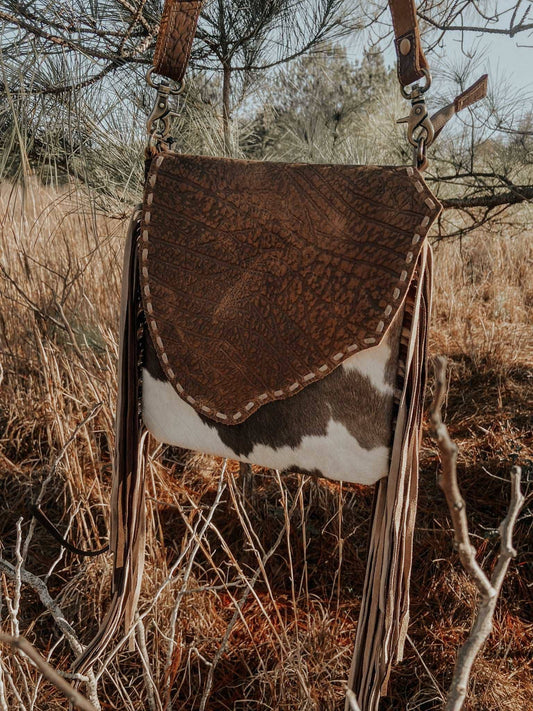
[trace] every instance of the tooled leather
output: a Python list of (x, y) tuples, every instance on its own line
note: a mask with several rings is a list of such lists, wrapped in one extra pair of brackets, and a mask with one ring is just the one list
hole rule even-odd
[(150, 333), (164, 372), (180, 396), (206, 417), (228, 424), (238, 424), (267, 402), (291, 396), (309, 384), (324, 377), (354, 353), (378, 344), (403, 300), (425, 235), (442, 208), (413, 168), (282, 164), (180, 155), (166, 152), (154, 159), (146, 185), (139, 248), (143, 302)]
[(164, 7), (154, 55), (153, 64), (156, 71), (161, 74), (179, 82), (183, 80), (189, 59), (193, 40), (196, 30), (199, 14), (203, 3), (202, 0), (166, 0)]

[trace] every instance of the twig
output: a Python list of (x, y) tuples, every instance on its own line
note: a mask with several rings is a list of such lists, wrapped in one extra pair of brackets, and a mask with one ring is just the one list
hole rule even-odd
[(22, 518), (19, 518), (16, 525), (17, 536), (16, 540), (15, 553), (16, 564), (13, 571), (13, 579), (15, 584), (14, 588), (13, 599), (8, 596), (6, 598), (6, 602), (12, 622), (12, 628), (16, 637), (20, 634), (18, 617), (20, 609), (21, 594), (22, 586), (21, 573), (23, 565), (23, 559), (21, 551), (22, 541)]
[(145, 629), (142, 620), (137, 619), (135, 630), (136, 640), (143, 667), (143, 675), (147, 697), (147, 703), (149, 711), (162, 711), (162, 705), (159, 696), (158, 689), (153, 677), (153, 673), (150, 664), (146, 643)]
[(461, 711), (466, 696), (471, 670), (477, 655), (491, 632), (493, 616), (498, 598), (511, 558), (517, 556), (512, 544), (513, 529), (524, 499), (520, 489), (521, 469), (515, 466), (511, 471), (511, 498), (507, 515), (500, 525), (501, 545), (496, 565), (490, 581), (475, 560), (476, 551), (470, 542), (465, 505), (458, 486), (456, 464), (458, 447), (452, 442), (446, 426), (442, 420), (442, 406), (446, 391), (446, 358), (439, 357), (436, 361), (436, 390), (430, 412), (434, 435), (437, 440), (441, 455), (442, 467), (439, 484), (445, 495), (450, 512), (454, 529), (454, 543), (463, 566), (475, 583), (481, 596), (473, 625), (465, 642), (458, 652), (453, 676), (446, 700), (445, 711)]
[[(46, 586), (41, 579), (28, 571), (24, 567), (20, 572), (20, 577), (23, 582), (31, 587), (38, 595), (43, 605), (52, 615), (59, 629), (65, 636), (74, 652), (77, 654), (82, 654), (83, 648), (76, 635), (75, 631), (65, 618), (62, 611), (56, 602), (51, 596)], [(0, 558), (0, 570), (13, 580), (17, 580), (17, 572), (15, 566)]]
[(29, 658), (44, 677), (65, 695), (71, 702), (76, 707), (84, 711), (96, 711), (96, 707), (91, 704), (86, 698), (68, 683), (38, 652), (23, 636), (11, 636), (0, 632), (0, 642), (9, 645), (12, 649)]

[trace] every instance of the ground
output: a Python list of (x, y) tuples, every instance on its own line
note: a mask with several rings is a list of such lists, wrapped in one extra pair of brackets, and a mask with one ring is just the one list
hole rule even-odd
[[(142, 618), (133, 652), (124, 647), (111, 658), (97, 685), (102, 709), (182, 709), (237, 710), (289, 709), (334, 711), (340, 709), (353, 645), (364, 572), (372, 489), (320, 481), (297, 474), (280, 477), (274, 472), (256, 468), (249, 482), (236, 463), (152, 444), (147, 491), (149, 514), (147, 561), (140, 606)], [(97, 548), (106, 542), (116, 377), (116, 327), (124, 221), (95, 216), (79, 191), (46, 189), (34, 183), (24, 192), (5, 183), (0, 190), (2, 230), (0, 329), (3, 382), (0, 394), (0, 443), (1, 559), (16, 564), (17, 520), (20, 524), (22, 567), (41, 578), (83, 644), (89, 640), (105, 610), (109, 594), (110, 556), (82, 559), (64, 551), (44, 529), (30, 525), (29, 504), (42, 494), (42, 507), (76, 546)], [(503, 226), (457, 241), (436, 243), (436, 286), (430, 353), (448, 356), (450, 380), (444, 416), (459, 450), (459, 476), (480, 564), (490, 573), (498, 548), (497, 528), (508, 506), (510, 466), (522, 465), (524, 491), (530, 494), (515, 530), (516, 555), (504, 585), (493, 632), (474, 668), (467, 711), (524, 711), (533, 698), (532, 533), (531, 484), (533, 476), (531, 414), (533, 399), (532, 242), (527, 231), (512, 236)], [(448, 512), (438, 484), (439, 458), (426, 424), (422, 451), (409, 635), (403, 662), (393, 672), (383, 710), (438, 710), (452, 673), (456, 651), (470, 626), (478, 597), (454, 553)], [(20, 590), (4, 572), (1, 581), (0, 613), (3, 631), (24, 634), (59, 669), (67, 671), (75, 655), (34, 586), (25, 582)], [(3, 648), (0, 660), (0, 707), (54, 711), (65, 708), (63, 697), (23, 660), (17, 661)]]

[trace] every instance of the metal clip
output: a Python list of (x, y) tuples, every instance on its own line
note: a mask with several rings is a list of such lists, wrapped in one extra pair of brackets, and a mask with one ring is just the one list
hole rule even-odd
[(170, 94), (170, 85), (163, 81), (157, 88), (157, 94), (155, 103), (151, 113), (147, 121), (147, 132), (152, 139), (156, 137), (164, 140), (168, 138), (170, 134), (170, 120), (173, 112), (169, 106), (168, 101)]
[(426, 148), (432, 144), (435, 136), (435, 130), (426, 106), (424, 96), (425, 89), (420, 89), (416, 85), (410, 94), (411, 106), (411, 111), (409, 115), (397, 120), (397, 124), (407, 123), (407, 136), (409, 143), (415, 148), (415, 167), (423, 170), (427, 165), (426, 152)]
[(178, 95), (183, 89), (183, 84), (180, 84), (177, 88), (171, 87), (167, 81), (162, 81), (158, 84), (154, 83), (151, 77), (153, 69), (149, 69), (146, 78), (149, 85), (157, 90), (156, 100), (151, 113), (147, 121), (147, 132), (149, 136), (149, 144), (150, 146), (157, 142), (172, 143), (172, 139), (170, 135), (171, 125), (171, 117), (176, 115), (174, 110), (169, 106), (169, 99), (171, 95)]
[(420, 137), (423, 137), (426, 146), (430, 146), (433, 141), (435, 133), (434, 128), (427, 109), (423, 95), (419, 95), (412, 98), (412, 107), (409, 115), (397, 120), (397, 124), (407, 123), (407, 137), (412, 146), (418, 146)]

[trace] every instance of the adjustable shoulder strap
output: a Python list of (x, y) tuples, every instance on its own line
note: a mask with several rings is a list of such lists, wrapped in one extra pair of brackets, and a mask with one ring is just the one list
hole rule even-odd
[(204, 0), (165, 0), (165, 3), (154, 55), (153, 64), (156, 72), (178, 82), (182, 81), (189, 61), (192, 44), (196, 31), (199, 15)]
[[(178, 82), (182, 81), (186, 70), (203, 0), (165, 0), (164, 8), (153, 61), (156, 72)], [(406, 86), (422, 78), (429, 67), (422, 50), (414, 0), (389, 0), (395, 36), (395, 43), (398, 59), (398, 74), (401, 85)]]

